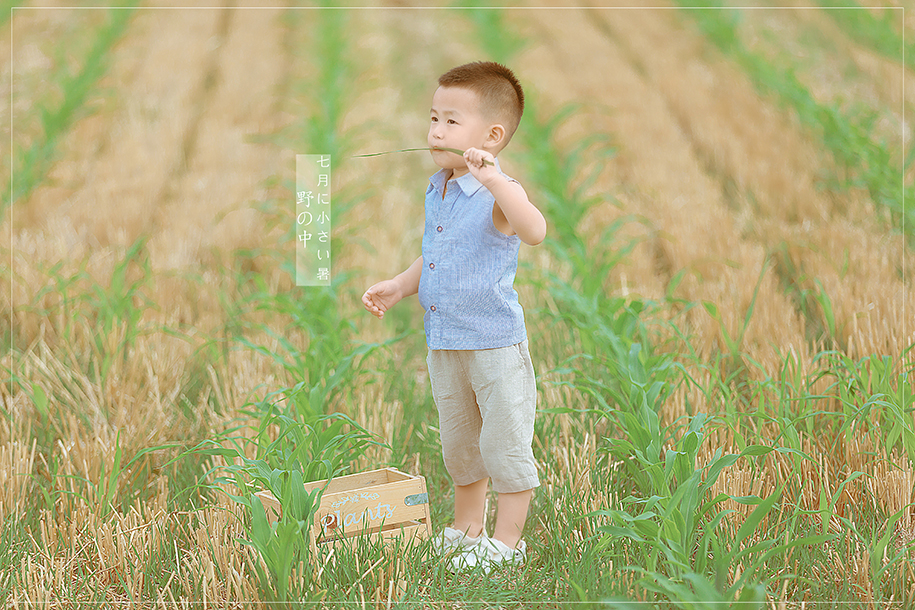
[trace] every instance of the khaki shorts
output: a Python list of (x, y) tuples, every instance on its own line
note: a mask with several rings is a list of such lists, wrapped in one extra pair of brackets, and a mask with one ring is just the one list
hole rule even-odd
[(479, 350), (429, 350), (427, 361), (433, 396), (439, 413), (441, 441), (445, 466), (456, 485), (467, 485), (488, 477), (492, 479), (493, 489), (500, 494), (524, 491), (540, 486), (532, 450), (532, 443), (537, 400), (535, 376), (526, 339), (521, 343), (502, 348)]

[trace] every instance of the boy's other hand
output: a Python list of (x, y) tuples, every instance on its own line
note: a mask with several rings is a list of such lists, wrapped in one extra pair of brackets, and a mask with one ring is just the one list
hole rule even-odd
[(464, 151), (463, 157), (471, 174), (484, 186), (491, 180), (498, 177), (499, 173), (495, 166), (495, 160), (492, 154), (481, 149), (471, 147)]
[(385, 315), (383, 313), (403, 298), (402, 291), (399, 283), (394, 280), (385, 280), (375, 284), (368, 289), (362, 297), (362, 302), (367, 310), (380, 319)]

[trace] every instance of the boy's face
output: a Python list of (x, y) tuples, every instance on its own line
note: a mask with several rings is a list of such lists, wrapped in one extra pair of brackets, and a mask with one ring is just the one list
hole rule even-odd
[[(494, 139), (492, 131), (493, 124), (485, 120), (479, 110), (480, 105), (477, 94), (468, 89), (457, 87), (439, 87), (433, 95), (430, 126), (427, 138), (429, 147), (437, 147), (452, 148), (464, 151), (472, 147), (482, 149), (495, 154), (498, 142)], [(469, 171), (461, 155), (446, 151), (436, 151), (431, 151), (433, 159), (441, 168), (453, 170), (452, 176), (457, 177)]]

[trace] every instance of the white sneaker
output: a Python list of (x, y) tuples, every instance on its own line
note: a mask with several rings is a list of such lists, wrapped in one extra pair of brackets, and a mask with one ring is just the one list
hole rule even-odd
[(452, 558), (451, 567), (454, 572), (480, 567), (486, 575), (493, 567), (501, 565), (522, 565), (526, 558), (526, 544), (522, 539), (515, 548), (511, 548), (499, 540), (482, 535), (483, 540)]
[(446, 527), (442, 533), (434, 538), (433, 543), (433, 547), (438, 555), (447, 555), (456, 552), (463, 552), (478, 546), (485, 537), (482, 533), (477, 537), (473, 538), (466, 535), (465, 533), (450, 527)]

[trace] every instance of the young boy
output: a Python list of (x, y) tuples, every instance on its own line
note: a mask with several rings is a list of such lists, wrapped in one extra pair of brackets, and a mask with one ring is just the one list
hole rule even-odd
[[(365, 308), (379, 318), (398, 301), (417, 292), (424, 311), (424, 327), (429, 351), (427, 361), (434, 400), (439, 412), (441, 441), (446, 468), (455, 483), (455, 522), (436, 539), (438, 551), (452, 554), (452, 569), (481, 565), (485, 571), (498, 562), (524, 562), (527, 547), (521, 537), (533, 492), (539, 481), (531, 447), (536, 406), (535, 374), (530, 359), (522, 309), (513, 286), (520, 242), (535, 246), (545, 238), (546, 219), (529, 200), (521, 184), (502, 173), (496, 155), (509, 143), (523, 113), (523, 91), (510, 69), (492, 62), (476, 62), (456, 67), (441, 76), (432, 100), (431, 122), (427, 138), (433, 159), (442, 169), (431, 177), (425, 200), (425, 226), (421, 255), (405, 272), (370, 287), (362, 297)], [(497, 520), (492, 538), (484, 533), (485, 499), (490, 478), (498, 495)], [(463, 155), (440, 149), (464, 150)]]

